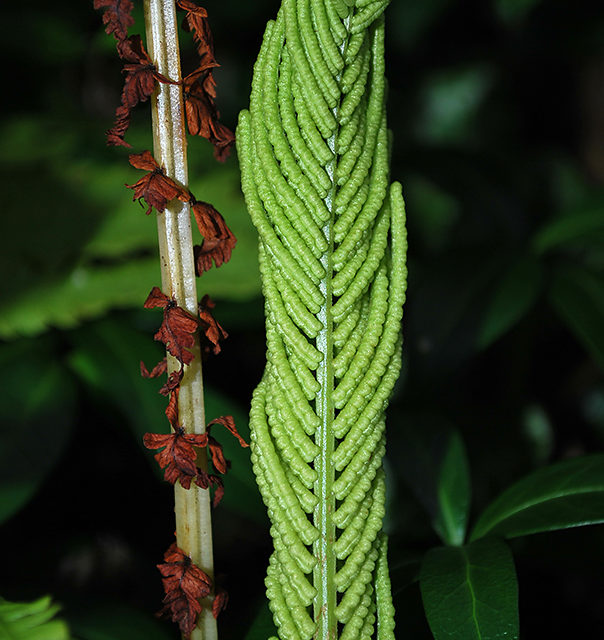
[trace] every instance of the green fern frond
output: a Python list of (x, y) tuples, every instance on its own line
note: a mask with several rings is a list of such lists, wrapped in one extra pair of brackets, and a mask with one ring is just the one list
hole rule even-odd
[(0, 598), (0, 638), (7, 640), (69, 640), (70, 636), (67, 626), (63, 621), (53, 618), (59, 610), (59, 605), (52, 605), (50, 596), (45, 596), (35, 601), (26, 603), (17, 603), (9, 602)]
[(385, 493), (382, 459), (385, 451), (384, 412), (400, 369), (402, 308), (406, 287), (406, 239), (404, 205), (399, 183), (389, 184), (389, 144), (385, 110), (384, 47), (384, 12), (388, 0), (283, 0), (277, 19), (268, 24), (255, 69), (249, 110), (241, 113), (237, 135), (243, 189), (249, 211), (260, 236), (260, 265), (266, 302), (267, 367), (251, 403), (252, 459), (259, 486), (271, 517), (274, 546), (266, 580), (267, 592), (280, 637), (287, 640), (380, 638), (394, 639), (394, 612), (390, 595), (385, 536), (381, 533)]

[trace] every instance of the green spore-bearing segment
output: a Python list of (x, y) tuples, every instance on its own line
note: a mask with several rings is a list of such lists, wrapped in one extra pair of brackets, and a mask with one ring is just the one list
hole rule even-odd
[(394, 639), (394, 619), (382, 523), (385, 491), (382, 460), (385, 451), (384, 412), (400, 369), (402, 308), (406, 289), (406, 238), (403, 200), (399, 183), (389, 184), (389, 153), (384, 101), (385, 88), (383, 44), (385, 0), (284, 0), (275, 22), (269, 22), (255, 69), (249, 110), (241, 113), (237, 136), (243, 187), (249, 212), (260, 234), (260, 264), (266, 301), (267, 367), (251, 403), (252, 462), (271, 521), (274, 546), (266, 580), (267, 592), (279, 635), (283, 640)]

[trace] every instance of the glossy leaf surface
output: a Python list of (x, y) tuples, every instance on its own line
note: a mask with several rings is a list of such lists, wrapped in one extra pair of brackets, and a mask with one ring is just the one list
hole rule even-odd
[(470, 475), (464, 443), (459, 432), (440, 422), (437, 417), (427, 416), (411, 416), (399, 428), (403, 432), (396, 435), (402, 452), (401, 471), (407, 483), (430, 516), (434, 528), (445, 544), (456, 545), (462, 544), (465, 538), (471, 495)]
[(593, 524), (604, 523), (604, 455), (592, 455), (562, 462), (539, 470), (522, 479), (501, 494), (480, 516), (471, 534), (471, 539), (476, 540), (487, 535), (498, 535), (506, 537), (515, 537), (528, 534)]
[(488, 538), (457, 548), (435, 548), (427, 553), (422, 564), (420, 575), (420, 585), (425, 612), (435, 640), (516, 640), (519, 636), (518, 605), (518, 586), (512, 555), (506, 543), (496, 538)]

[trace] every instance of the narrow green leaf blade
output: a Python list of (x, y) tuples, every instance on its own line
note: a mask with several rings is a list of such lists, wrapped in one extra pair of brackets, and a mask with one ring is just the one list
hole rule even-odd
[(530, 309), (534, 303), (539, 293), (542, 280), (542, 268), (539, 262), (531, 257), (523, 257), (513, 263), (496, 286), (495, 292), (486, 310), (477, 340), (479, 348), (484, 349), (513, 327)]
[(406, 481), (430, 516), (434, 528), (444, 543), (452, 545), (462, 545), (465, 538), (471, 495), (470, 474), (463, 440), (458, 432), (450, 427), (439, 422), (437, 417), (419, 416), (408, 420), (401, 437), (403, 456), (401, 468)]
[(502, 493), (480, 516), (471, 535), (471, 540), (476, 540), (484, 536), (493, 534), (510, 537), (604, 522), (604, 453), (566, 461), (543, 468), (524, 478)]
[(600, 366), (604, 369), (604, 279), (585, 269), (569, 265), (555, 271), (549, 294), (550, 302), (562, 320), (576, 336)]
[(519, 638), (518, 605), (518, 586), (512, 555), (506, 543), (498, 538), (489, 538), (458, 548), (435, 548), (427, 553), (422, 564), (420, 575), (420, 587), (426, 616), (435, 640), (513, 640)]
[(453, 431), (450, 435), (444, 457), (441, 464), (437, 487), (439, 509), (434, 521), (435, 528), (445, 542), (452, 545), (461, 545), (465, 538), (470, 502), (470, 494), (471, 490), (469, 470), (465, 448), (462, 438), (457, 431)]
[(533, 247), (537, 253), (544, 253), (556, 248), (587, 242), (596, 243), (600, 246), (604, 235), (604, 210), (598, 208), (581, 211), (555, 218), (542, 228), (535, 236), (533, 240)]

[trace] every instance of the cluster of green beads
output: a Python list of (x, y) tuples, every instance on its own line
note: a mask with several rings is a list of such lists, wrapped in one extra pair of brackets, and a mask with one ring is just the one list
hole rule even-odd
[(406, 287), (406, 238), (403, 200), (399, 183), (389, 184), (389, 143), (385, 111), (384, 44), (384, 11), (389, 0), (283, 0), (277, 19), (268, 24), (255, 69), (249, 110), (241, 113), (237, 134), (243, 189), (249, 211), (260, 236), (260, 265), (266, 302), (267, 364), (263, 378), (254, 395), (250, 418), (254, 469), (272, 524), (274, 547), (265, 584), (279, 635), (283, 640), (394, 639), (394, 619), (386, 554), (386, 537), (381, 533), (385, 496), (382, 460), (385, 451), (384, 412), (400, 370), (402, 309)]

